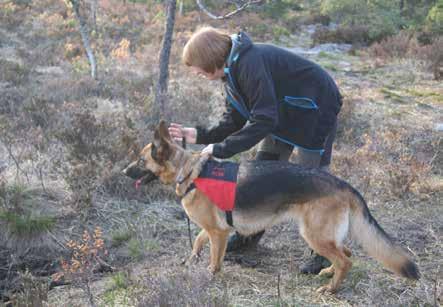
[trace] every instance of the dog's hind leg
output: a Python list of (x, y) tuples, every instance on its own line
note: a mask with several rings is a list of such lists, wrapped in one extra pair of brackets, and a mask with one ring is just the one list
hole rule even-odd
[(205, 244), (208, 242), (209, 238), (207, 232), (203, 229), (202, 229), (194, 241), (192, 253), (188, 259), (186, 260), (185, 265), (189, 265), (194, 262), (200, 258), (200, 254)]
[(336, 291), (342, 282), (352, 265), (352, 263), (345, 254), (340, 247), (337, 247), (336, 242), (332, 241), (319, 240), (318, 236), (313, 237), (305, 234), (304, 237), (308, 244), (314, 251), (328, 259), (333, 265), (326, 269), (324, 274), (333, 272), (334, 275), (330, 283), (317, 289), (317, 292), (322, 293), (327, 291), (333, 293)]
[(330, 283), (317, 289), (317, 292), (322, 293), (326, 291), (333, 293), (336, 291), (344, 279), (347, 273), (351, 269), (352, 263), (342, 251), (334, 246), (335, 244), (331, 242), (328, 247), (323, 248), (325, 249), (320, 248), (316, 251), (321, 254), (333, 263), (334, 275)]
[(344, 279), (352, 264), (347, 255), (349, 250), (343, 247), (343, 242), (347, 234), (349, 225), (348, 212), (347, 208), (342, 206), (332, 197), (328, 203), (326, 200), (318, 203), (313, 203), (309, 209), (305, 211), (300, 221), (300, 233), (312, 249), (319, 254), (327, 258), (332, 263), (332, 267), (328, 268), (325, 272), (330, 273), (333, 269), (334, 276), (328, 285), (319, 288), (317, 292), (335, 292)]
[[(318, 275), (321, 276), (331, 276), (334, 274), (335, 270), (333, 265), (330, 266), (321, 270)], [(352, 251), (351, 253), (350, 249), (345, 246), (342, 247), (343, 252), (348, 258), (352, 256)]]
[(212, 274), (220, 271), (223, 262), (223, 258), (224, 258), (228, 240), (229, 231), (209, 231), (208, 234), (210, 242), (210, 264), (208, 268)]

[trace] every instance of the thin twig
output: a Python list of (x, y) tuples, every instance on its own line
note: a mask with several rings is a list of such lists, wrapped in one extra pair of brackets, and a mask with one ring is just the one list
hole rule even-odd
[(249, 1), (240, 6), (237, 6), (237, 9), (231, 12), (224, 15), (218, 15), (218, 16), (213, 14), (202, 4), (200, 0), (196, 0), (196, 2), (199, 8), (207, 15), (211, 18), (213, 19), (220, 20), (229, 18), (240, 12), (244, 10), (249, 6), (253, 4), (258, 4), (262, 2), (262, 0), (259, 0)]
[(48, 191), (47, 191), (45, 186), (42, 172), (42, 168), (40, 166), (38, 169), (40, 182), (43, 190), (46, 195), (49, 195)]

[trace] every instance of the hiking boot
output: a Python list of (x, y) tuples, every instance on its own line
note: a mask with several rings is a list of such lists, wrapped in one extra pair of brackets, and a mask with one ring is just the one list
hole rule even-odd
[(237, 232), (229, 238), (229, 240), (227, 246), (226, 252), (231, 252), (249, 249), (255, 247), (258, 243), (265, 231), (264, 230), (260, 232), (249, 236), (244, 236), (240, 234)]
[(331, 264), (329, 260), (322, 256), (317, 254), (314, 254), (300, 269), (301, 273), (306, 274), (317, 274), (324, 268), (331, 266)]

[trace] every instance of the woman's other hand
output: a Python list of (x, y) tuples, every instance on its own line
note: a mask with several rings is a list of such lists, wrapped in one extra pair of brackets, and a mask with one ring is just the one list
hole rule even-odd
[(169, 133), (174, 140), (177, 141), (181, 142), (184, 137), (187, 143), (191, 144), (195, 144), (196, 140), (197, 132), (195, 128), (188, 127), (184, 127), (180, 124), (175, 123), (171, 123), (168, 129)]

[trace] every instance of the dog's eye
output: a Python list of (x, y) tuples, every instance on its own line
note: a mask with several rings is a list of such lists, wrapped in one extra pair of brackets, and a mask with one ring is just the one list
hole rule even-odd
[(146, 160), (145, 159), (144, 157), (140, 157), (137, 163), (139, 167), (144, 167), (145, 165)]

